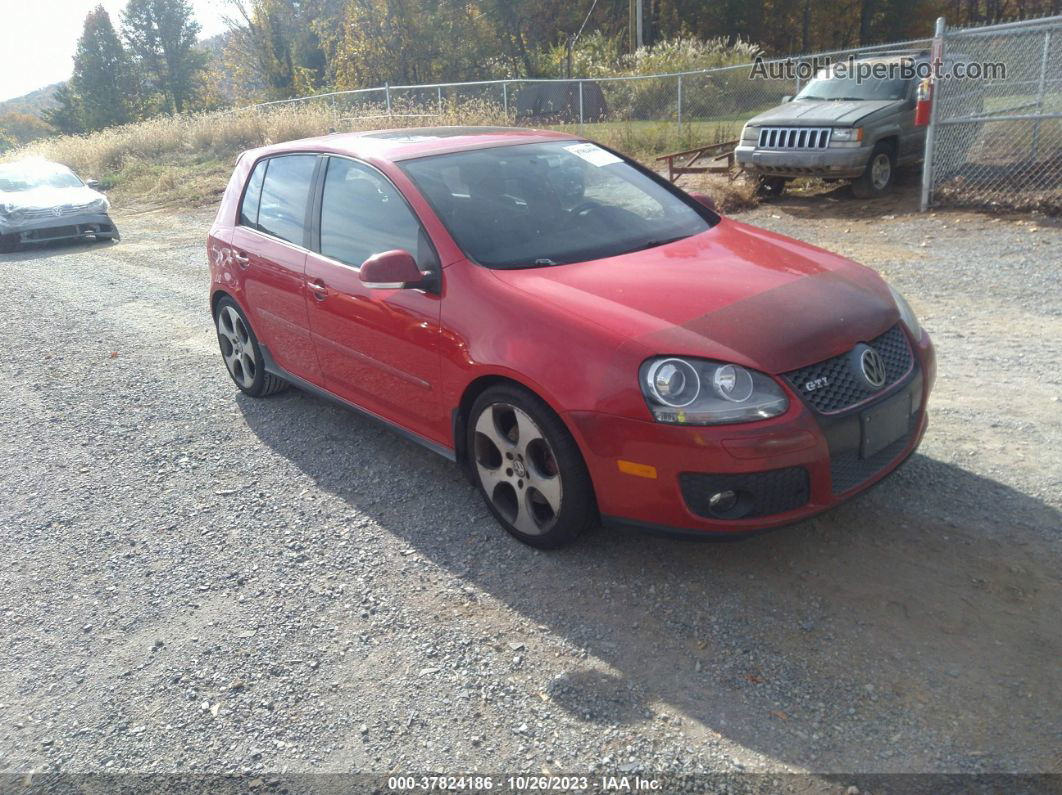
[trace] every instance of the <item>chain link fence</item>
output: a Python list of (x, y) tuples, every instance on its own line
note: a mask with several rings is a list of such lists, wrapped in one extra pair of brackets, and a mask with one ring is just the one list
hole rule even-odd
[[(783, 96), (797, 94), (802, 80), (786, 76), (753, 77), (753, 63), (678, 73), (571, 79), (519, 79), (407, 86), (388, 86), (330, 93), (258, 104), (252, 107), (260, 109), (304, 103), (319, 103), (336, 113), (337, 126), (346, 120), (382, 118), (426, 118), (447, 115), (447, 110), (470, 103), (490, 106), (516, 125), (542, 127), (573, 127), (592, 138), (597, 125), (618, 125), (642, 142), (658, 138), (660, 152), (676, 145), (701, 146), (738, 139), (743, 123), (756, 114), (778, 105)], [(821, 63), (824, 58), (838, 59), (882, 52), (927, 50), (931, 39), (920, 39), (852, 49), (795, 55), (763, 62), (768, 66), (790, 60), (796, 65)]]
[(927, 146), (923, 206), (1003, 206), (1018, 209), (1038, 209), (1052, 213), (1062, 212), (1062, 17), (1054, 17), (989, 27), (942, 31), (944, 64), (959, 62), (987, 68), (981, 77), (938, 80), (934, 88), (934, 101)]

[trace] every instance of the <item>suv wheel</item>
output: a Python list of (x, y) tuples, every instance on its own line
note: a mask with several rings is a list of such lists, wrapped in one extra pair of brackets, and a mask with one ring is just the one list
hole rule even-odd
[(779, 198), (784, 194), (788, 179), (783, 177), (760, 177), (757, 189), (757, 195), (766, 198)]
[(561, 420), (542, 400), (522, 388), (507, 385), (488, 388), (473, 404), (469, 419), (467, 446), (473, 478), (490, 511), (508, 532), (522, 542), (539, 548), (553, 548), (571, 542), (595, 522), (597, 513), (591, 481), (578, 447)]
[(890, 144), (883, 142), (875, 146), (863, 174), (852, 183), (852, 191), (857, 198), (876, 198), (885, 194), (891, 189), (895, 176), (896, 168), (893, 148)]
[(0, 253), (10, 253), (15, 251), (19, 243), (19, 234), (8, 234), (6, 235), (0, 235)]
[(216, 309), (215, 320), (220, 349), (228, 371), (232, 379), (241, 391), (253, 397), (264, 397), (282, 390), (288, 386), (287, 382), (266, 371), (260, 347), (247, 319), (236, 303), (228, 298), (221, 298)]

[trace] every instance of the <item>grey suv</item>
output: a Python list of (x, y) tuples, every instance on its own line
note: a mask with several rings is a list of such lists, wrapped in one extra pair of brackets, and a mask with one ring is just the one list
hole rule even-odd
[[(784, 99), (782, 104), (747, 121), (735, 154), (738, 165), (760, 178), (762, 192), (767, 195), (781, 195), (789, 178), (814, 177), (830, 180), (851, 179), (853, 192), (861, 198), (873, 198), (890, 190), (897, 167), (918, 162), (924, 151), (925, 129), (914, 124), (918, 78), (901, 76), (899, 68), (888, 79), (860, 79), (848, 69), (839, 75), (837, 66), (820, 71), (792, 100)], [(928, 54), (889, 55), (857, 60), (871, 69), (874, 63), (912, 66), (928, 60)]]

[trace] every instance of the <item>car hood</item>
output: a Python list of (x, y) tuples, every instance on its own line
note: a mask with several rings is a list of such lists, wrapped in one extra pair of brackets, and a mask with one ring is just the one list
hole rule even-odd
[(751, 226), (724, 219), (709, 231), (665, 246), (584, 263), (530, 269), (493, 271), (494, 275), (509, 286), (535, 296), (557, 310), (594, 322), (617, 336), (640, 356), (663, 354), (699, 356), (733, 362), (771, 373), (785, 372), (834, 356), (880, 334), (898, 321), (898, 311), (885, 282), (870, 269), (807, 244)]
[(768, 125), (792, 125), (796, 126), (837, 125), (841, 126), (853, 124), (873, 113), (899, 104), (897, 100), (825, 101), (798, 100), (783, 104), (750, 119), (748, 123), (755, 126)]
[(22, 191), (0, 191), (0, 205), (7, 204), (12, 205), (17, 209), (47, 209), (59, 206), (81, 206), (88, 205), (105, 197), (101, 193), (85, 186), (78, 187), (58, 188), (45, 186)]

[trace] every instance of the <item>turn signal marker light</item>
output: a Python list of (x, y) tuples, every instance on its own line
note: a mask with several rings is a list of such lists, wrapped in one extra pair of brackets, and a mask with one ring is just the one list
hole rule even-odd
[(625, 460), (617, 460), (618, 469), (623, 473), (644, 478), (653, 479), (657, 479), (657, 471), (655, 467), (648, 465)]

